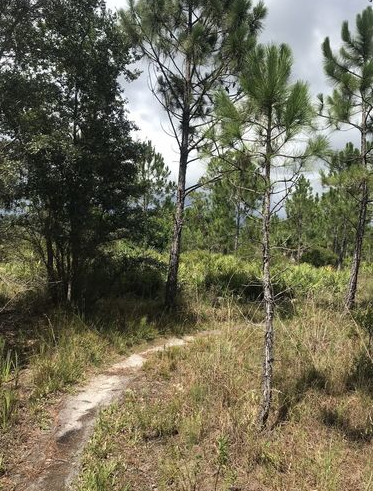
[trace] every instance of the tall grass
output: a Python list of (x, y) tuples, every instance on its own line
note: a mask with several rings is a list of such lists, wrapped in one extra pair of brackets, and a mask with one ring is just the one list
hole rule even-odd
[[(146, 365), (144, 378), (126, 396), (124, 404), (103, 414), (92, 442), (86, 453), (79, 491), (90, 490), (87, 479), (101, 465), (121, 461), (121, 466), (115, 469), (115, 482), (106, 482), (106, 491), (120, 491), (125, 485), (130, 489), (146, 489), (200, 491), (221, 491), (229, 489), (264, 489), (272, 491), (308, 491), (312, 489), (335, 491), (342, 489), (365, 491), (371, 488), (371, 444), (373, 437), (373, 394), (367, 383), (353, 377), (367, 339), (351, 317), (321, 306), (313, 300), (308, 299), (299, 304), (293, 317), (276, 319), (277, 345), (275, 365), (275, 389), (270, 429), (264, 433), (257, 433), (256, 421), (260, 392), (262, 329), (256, 326), (238, 323), (236, 318), (225, 326), (221, 335), (198, 339), (190, 348), (169, 350), (154, 356)], [(139, 467), (147, 469), (144, 475), (136, 471)], [(98, 451), (103, 448), (109, 449), (104, 455)]]
[(3, 430), (7, 428), (14, 416), (17, 405), (17, 393), (19, 370), (17, 356), (13, 354), (11, 350), (6, 349), (6, 343), (0, 336), (0, 426)]

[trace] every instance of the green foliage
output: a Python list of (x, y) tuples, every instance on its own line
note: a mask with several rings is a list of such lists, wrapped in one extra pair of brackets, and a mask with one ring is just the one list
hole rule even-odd
[(338, 259), (337, 255), (328, 249), (320, 247), (313, 247), (305, 251), (301, 258), (302, 262), (308, 263), (315, 267), (328, 266), (336, 266)]
[(249, 159), (238, 152), (227, 152), (222, 158), (209, 158), (206, 175), (200, 181), (200, 185), (204, 184), (204, 190), (190, 194), (191, 203), (186, 210), (186, 221), (183, 242), (183, 250), (205, 249), (212, 252), (233, 253), (245, 246), (243, 235), (252, 216), (253, 212), (258, 207), (258, 198), (260, 194), (260, 180), (253, 172), (253, 166)]
[(196, 290), (201, 293), (208, 291), (217, 296), (221, 296), (234, 295), (238, 297), (250, 298), (254, 300), (260, 297), (262, 290), (260, 276), (260, 266), (257, 264), (248, 264), (234, 256), (208, 253), (200, 251), (201, 252), (191, 252), (183, 255), (180, 270), (180, 276), (181, 284), (194, 291)]
[[(287, 217), (286, 231), (294, 241), (288, 245), (295, 249), (295, 255), (298, 262), (303, 258), (303, 251), (305, 247), (309, 246), (311, 242), (315, 237), (317, 233), (316, 225), (319, 210), (317, 197), (313, 196), (312, 190), (310, 182), (301, 174), (297, 182), (294, 190), (286, 201), (285, 206)], [(316, 266), (319, 264), (313, 264)]]
[[(217, 297), (224, 297), (233, 295), (239, 299), (259, 300), (262, 296), (262, 276), (261, 267), (258, 261), (247, 262), (235, 256), (229, 255), (213, 254), (201, 251), (196, 251), (183, 254), (180, 269), (181, 284), (188, 291), (202, 295), (207, 292)], [(312, 293), (321, 294), (328, 292), (332, 294), (340, 294), (347, 284), (348, 274), (347, 270), (337, 271), (330, 266), (315, 267), (306, 263), (298, 265), (287, 262), (280, 262), (273, 265), (273, 284), (274, 292), (278, 299), (282, 297), (301, 297)]]
[(303, 264), (290, 266), (287, 268), (280, 270), (280, 274), (284, 283), (296, 295), (306, 295), (310, 293), (317, 293), (321, 294), (330, 293), (331, 295), (340, 293), (345, 289), (348, 278), (348, 271), (344, 270), (338, 272), (329, 266), (315, 268), (309, 264), (305, 263)]
[(166, 268), (165, 262), (161, 255), (149, 250), (145, 250), (130, 246), (125, 242), (118, 242), (114, 248), (110, 248), (97, 257), (86, 272), (85, 282), (81, 287), (88, 305), (92, 306), (97, 300), (109, 296), (107, 295), (119, 297), (130, 295), (145, 298), (159, 298), (163, 293)]
[[(324, 58), (324, 71), (335, 87), (331, 96), (327, 97), (326, 106), (327, 112), (326, 116), (331, 124), (338, 130), (341, 126), (359, 131), (360, 147), (360, 152), (354, 150), (352, 145), (347, 146), (344, 153), (334, 158), (334, 166), (340, 160), (343, 165), (342, 182), (350, 181), (348, 186), (354, 190), (353, 197), (357, 201), (356, 214), (355, 240), (351, 273), (346, 299), (346, 307), (350, 309), (354, 306), (358, 280), (358, 276), (362, 252), (362, 246), (366, 230), (368, 206), (371, 191), (370, 178), (372, 164), (369, 154), (372, 147), (372, 140), (370, 114), (373, 108), (373, 94), (371, 89), (373, 81), (373, 9), (369, 6), (356, 16), (356, 32), (352, 35), (347, 21), (343, 23), (341, 32), (342, 44), (338, 54), (332, 51), (329, 38), (326, 38), (322, 46)], [(324, 103), (320, 109), (324, 110)]]
[(5, 430), (11, 422), (14, 416), (17, 407), (18, 397), (17, 389), (19, 372), (18, 359), (16, 355), (13, 355), (12, 351), (6, 349), (6, 344), (4, 339), (0, 337), (0, 426), (2, 430)]
[(54, 300), (82, 301), (78, 286), (90, 261), (96, 256), (102, 244), (141, 228), (134, 220), (138, 217), (133, 201), (138, 194), (137, 167), (138, 145), (133, 142), (130, 135), (133, 125), (128, 121), (121, 89), (117, 79), (122, 75), (127, 82), (135, 76), (126, 66), (134, 60), (127, 43), (120, 34), (115, 16), (107, 11), (100, 0), (55, 2), (47, 0), (36, 21), (31, 22), (32, 38), (15, 63), (6, 64), (0, 79), (0, 131), (7, 144), (2, 147), (2, 169), (7, 191), (1, 201), (13, 214), (13, 220), (25, 234), (47, 269), (49, 286)]
[(154, 247), (158, 250), (163, 251), (168, 247), (171, 234), (172, 220), (174, 209), (172, 199), (176, 189), (175, 183), (169, 180), (170, 174), (171, 173), (161, 154), (157, 153), (151, 142), (147, 141), (141, 145), (139, 162), (139, 173), (138, 177), (141, 190), (141, 196), (138, 203), (142, 207), (144, 224), (141, 242), (148, 248)]

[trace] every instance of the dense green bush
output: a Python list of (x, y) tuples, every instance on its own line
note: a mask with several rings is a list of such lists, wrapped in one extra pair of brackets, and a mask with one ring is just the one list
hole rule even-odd
[(229, 255), (216, 254), (200, 251), (194, 251), (183, 255), (180, 270), (180, 275), (181, 285), (199, 293), (210, 292), (217, 296), (234, 295), (245, 298), (256, 299), (261, 295), (262, 290), (260, 278), (260, 269), (257, 264), (253, 264), (247, 263), (237, 257)]
[(88, 306), (105, 296), (121, 297), (129, 294), (145, 298), (157, 298), (162, 295), (164, 285), (166, 270), (166, 264), (161, 256), (153, 251), (146, 251), (122, 246), (113, 251), (106, 251), (91, 265), (90, 269), (86, 274), (86, 283), (82, 289), (84, 296), (84, 304)]
[[(183, 254), (180, 269), (180, 281), (183, 288), (200, 294), (207, 293), (212, 293), (218, 296), (233, 295), (246, 299), (254, 300), (260, 298), (262, 294), (261, 277), (261, 266), (259, 261), (249, 263), (240, 258), (231, 255), (213, 254), (201, 251), (195, 251)], [(274, 265), (273, 270), (273, 284), (275, 295), (279, 297), (299, 295), (328, 291), (332, 294), (343, 292), (348, 280), (348, 270), (338, 272), (329, 266), (317, 268), (307, 263), (298, 265), (282, 262)]]
[(337, 255), (331, 251), (325, 248), (320, 247), (316, 247), (308, 250), (303, 254), (301, 260), (303, 263), (307, 263), (312, 265), (316, 267), (327, 266), (329, 265), (334, 267), (337, 263)]
[(337, 271), (329, 266), (321, 267), (317, 268), (309, 264), (305, 263), (298, 265), (290, 265), (286, 268), (278, 272), (281, 277), (284, 284), (286, 284), (289, 289), (299, 295), (304, 295), (308, 293), (314, 293), (327, 291), (332, 294), (340, 293), (344, 291), (348, 280), (348, 270)]

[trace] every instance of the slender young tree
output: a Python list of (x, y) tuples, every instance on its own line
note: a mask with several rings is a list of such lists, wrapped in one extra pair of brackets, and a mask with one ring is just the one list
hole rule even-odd
[(233, 64), (238, 65), (242, 55), (252, 47), (266, 12), (262, 2), (253, 7), (250, 0), (138, 0), (136, 3), (132, 0), (128, 12), (122, 12), (122, 22), (126, 32), (132, 33), (133, 38), (154, 69), (154, 75), (149, 77), (153, 93), (166, 111), (172, 132), (179, 149), (179, 171), (177, 187), (176, 207), (165, 298), (166, 307), (175, 306), (180, 251), (184, 214), (185, 197), (188, 190), (186, 184), (187, 166), (196, 159), (196, 152), (203, 139), (199, 132), (199, 127), (211, 118), (211, 94), (219, 84), (224, 83), (233, 88), (232, 73)]
[(141, 144), (140, 150), (139, 167), (139, 174), (138, 176), (141, 194), (139, 203), (143, 212), (143, 243), (146, 248), (153, 247), (163, 252), (168, 248), (170, 240), (171, 226), (174, 207), (172, 200), (176, 186), (174, 182), (170, 180), (171, 171), (165, 163), (163, 156), (157, 152), (150, 141)]
[(145, 215), (152, 209), (157, 208), (165, 201), (169, 198), (174, 188), (175, 184), (169, 179), (171, 172), (166, 164), (162, 155), (156, 151), (150, 140), (142, 144), (140, 149), (139, 170), (139, 183), (142, 189), (141, 198), (141, 206)]
[(249, 215), (257, 208), (260, 195), (259, 184), (254, 178), (254, 173), (250, 170), (245, 160), (245, 170), (242, 168), (240, 160), (242, 156), (237, 152), (228, 152), (219, 158), (214, 158), (209, 161), (205, 178), (207, 181), (215, 176), (221, 176), (218, 181), (207, 186), (211, 191), (211, 197), (215, 205), (216, 210), (222, 209), (220, 215), (225, 214), (224, 208), (231, 210), (230, 213), (233, 217), (233, 226), (222, 229), (222, 233), (229, 234), (232, 239), (232, 245), (229, 250), (237, 254), (241, 241), (241, 232)]
[[(370, 197), (369, 180), (372, 170), (371, 158), (370, 154), (372, 146), (371, 135), (372, 126), (373, 92), (373, 11), (371, 7), (367, 7), (356, 19), (356, 34), (352, 35), (347, 21), (343, 22), (341, 32), (342, 46), (337, 54), (332, 51), (329, 38), (326, 38), (322, 46), (325, 72), (335, 87), (332, 95), (327, 98), (326, 105), (328, 111), (326, 116), (335, 127), (346, 126), (354, 129), (360, 134), (360, 189), (358, 219), (349, 283), (345, 301), (345, 305), (347, 309), (353, 308), (355, 302), (364, 236), (366, 227), (368, 205)], [(323, 97), (319, 97), (323, 106)]]
[(296, 259), (297, 263), (300, 263), (303, 251), (310, 245), (312, 235), (314, 235), (314, 226), (318, 211), (317, 202), (313, 194), (311, 184), (302, 174), (296, 183), (294, 191), (286, 201), (285, 206), (287, 217), (287, 227), (292, 236), (295, 240)]
[[(322, 139), (318, 139), (303, 151), (295, 149), (298, 136), (310, 126), (314, 113), (309, 97), (307, 85), (301, 81), (291, 82), (292, 57), (289, 47), (285, 45), (278, 46), (274, 45), (265, 46), (259, 45), (247, 56), (240, 79), (242, 98), (240, 105), (234, 105), (225, 92), (221, 91), (218, 97), (217, 110), (221, 123), (218, 134), (213, 137), (229, 147), (233, 146), (247, 156), (248, 162), (256, 164), (255, 173), (260, 176), (262, 183), (262, 276), (265, 316), (265, 334), (264, 345), (262, 403), (258, 418), (260, 427), (264, 428), (269, 416), (272, 397), (274, 351), (274, 328), (275, 298), (272, 284), (271, 265), (271, 220), (299, 175), (299, 171), (307, 158), (321, 150)], [(277, 178), (274, 170), (278, 167), (283, 167), (292, 162), (295, 167), (287, 172), (283, 178)], [(279, 191), (277, 186), (281, 183), (286, 185), (282, 192), (283, 198), (274, 203), (274, 197)]]
[(327, 174), (323, 172), (321, 174), (323, 185), (330, 189), (321, 196), (320, 205), (320, 211), (323, 217), (320, 233), (320, 239), (325, 241), (324, 245), (333, 251), (337, 256), (337, 268), (341, 269), (348, 252), (354, 249), (354, 238), (357, 228), (357, 219), (359, 215), (360, 195), (360, 151), (351, 143), (347, 143), (343, 150), (334, 152), (331, 156), (328, 166), (329, 171)]

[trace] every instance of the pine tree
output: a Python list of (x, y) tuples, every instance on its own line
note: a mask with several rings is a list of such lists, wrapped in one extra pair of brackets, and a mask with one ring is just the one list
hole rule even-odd
[(204, 138), (199, 133), (199, 127), (211, 117), (211, 97), (214, 90), (223, 82), (233, 86), (231, 75), (234, 62), (239, 65), (241, 55), (251, 48), (255, 41), (255, 37), (261, 26), (261, 22), (265, 14), (265, 9), (262, 2), (252, 9), (251, 0), (232, 0), (227, 2), (220, 0), (140, 0), (135, 3), (131, 1), (129, 12), (122, 12), (122, 22), (127, 32), (131, 32), (134, 40), (154, 68), (154, 76), (150, 78), (151, 82), (157, 79), (153, 92), (167, 113), (173, 135), (177, 142), (180, 154), (176, 207), (165, 299), (166, 306), (172, 307), (176, 300), (178, 270), (185, 201), (187, 191), (186, 178), (188, 164), (196, 159), (195, 154)]
[(215, 204), (215, 212), (217, 216), (226, 217), (231, 216), (231, 224), (225, 223), (221, 228), (221, 234), (229, 235), (231, 244), (228, 249), (231, 252), (237, 253), (241, 242), (241, 232), (249, 216), (257, 209), (260, 192), (258, 179), (255, 179), (254, 167), (249, 168), (245, 159), (245, 169), (242, 168), (240, 152), (235, 152), (229, 151), (219, 158), (213, 158), (209, 161), (205, 178), (207, 182), (215, 176), (221, 176), (218, 180), (206, 186), (210, 190), (212, 202)]
[(160, 207), (162, 203), (170, 199), (174, 189), (175, 185), (170, 179), (171, 171), (165, 163), (163, 156), (155, 150), (150, 140), (142, 144), (140, 150), (141, 152), (139, 162), (139, 183), (142, 189), (141, 206), (145, 214), (151, 210)]
[(357, 218), (359, 214), (360, 190), (360, 151), (354, 147), (353, 143), (347, 143), (344, 149), (333, 153), (328, 163), (329, 173), (322, 173), (322, 184), (329, 187), (329, 191), (322, 194), (320, 202), (320, 210), (323, 216), (323, 226), (320, 232), (326, 242), (325, 246), (332, 250), (337, 256), (337, 269), (341, 268), (348, 251), (353, 250), (354, 237), (357, 227)]
[(251, 170), (251, 163), (256, 166), (255, 173), (259, 175), (262, 183), (262, 278), (265, 314), (265, 332), (263, 374), (263, 395), (260, 413), (258, 418), (260, 427), (265, 427), (269, 415), (272, 397), (274, 351), (274, 325), (275, 299), (272, 285), (271, 264), (271, 219), (280, 204), (272, 204), (272, 198), (275, 192), (276, 180), (273, 175), (274, 168), (297, 162), (293, 175), (280, 179), (277, 183), (285, 183), (284, 200), (305, 160), (323, 149), (324, 140), (320, 138), (310, 143), (305, 152), (293, 150), (298, 135), (306, 130), (313, 120), (314, 112), (310, 102), (307, 85), (300, 81), (291, 84), (292, 57), (289, 47), (285, 45), (278, 46), (274, 45), (265, 46), (259, 45), (247, 56), (240, 79), (242, 91), (240, 104), (233, 104), (226, 93), (221, 90), (217, 102), (217, 113), (220, 120), (219, 130), (211, 130), (210, 135), (215, 147), (218, 141), (227, 147), (233, 147), (242, 154), (242, 161), (247, 160), (246, 168)]
[[(327, 119), (337, 127), (344, 126), (356, 129), (360, 137), (360, 162), (359, 171), (360, 175), (359, 184), (360, 189), (358, 219), (353, 257), (348, 288), (345, 301), (346, 308), (350, 309), (354, 306), (358, 281), (358, 277), (362, 254), (362, 250), (367, 220), (367, 212), (370, 195), (369, 179), (372, 171), (370, 152), (372, 147), (370, 136), (372, 127), (371, 113), (373, 109), (373, 9), (369, 7), (356, 17), (356, 34), (352, 35), (347, 21), (343, 22), (341, 31), (342, 45), (338, 55), (332, 51), (329, 38), (326, 38), (322, 46), (324, 58), (324, 68), (326, 74), (335, 87), (333, 94), (326, 99), (326, 106), (328, 110)], [(323, 105), (323, 99), (320, 95), (320, 99)]]
[(142, 209), (144, 225), (142, 241), (146, 247), (154, 247), (162, 252), (169, 246), (172, 218), (174, 207), (173, 199), (176, 186), (174, 182), (170, 180), (171, 171), (165, 163), (163, 156), (158, 151), (157, 153), (150, 140), (141, 144), (140, 148), (139, 169), (139, 173), (138, 177), (141, 190), (140, 202), (139, 203)]
[(310, 246), (311, 241), (315, 233), (314, 228), (318, 210), (317, 201), (314, 197), (310, 181), (301, 175), (297, 181), (294, 190), (290, 196), (286, 201), (285, 206), (287, 217), (287, 228), (291, 236), (295, 239), (296, 251), (296, 261), (299, 263), (305, 249)]

